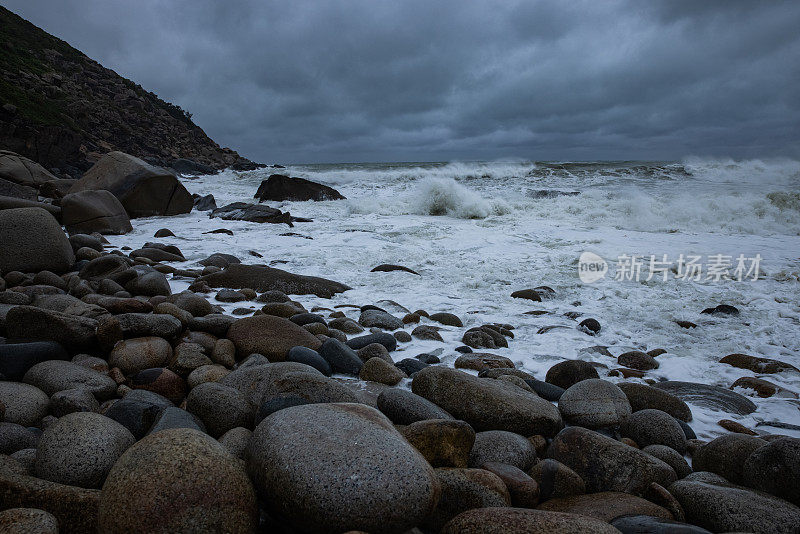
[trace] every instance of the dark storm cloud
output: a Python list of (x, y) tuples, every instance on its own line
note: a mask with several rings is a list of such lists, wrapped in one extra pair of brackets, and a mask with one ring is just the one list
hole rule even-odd
[(286, 162), (524, 158), (529, 159), (674, 159), (690, 153), (748, 157), (800, 154), (800, 2), (695, 1), (691, 0), (582, 2), (442, 1), (266, 1), (260, 0), (220, 1), (0, 0), (3, 5), (74, 45), (108, 67), (194, 113), (195, 120), (215, 140), (257, 160)]

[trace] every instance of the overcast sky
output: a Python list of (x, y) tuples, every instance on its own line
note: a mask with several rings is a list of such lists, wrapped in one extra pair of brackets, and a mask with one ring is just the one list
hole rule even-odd
[(688, 154), (741, 157), (800, 156), (800, 1), (677, 0), (575, 1), (295, 0), (0, 0), (1, 4), (66, 41), (109, 68), (193, 113), (194, 119), (216, 142), (262, 162), (428, 161), (458, 159), (678, 159)]

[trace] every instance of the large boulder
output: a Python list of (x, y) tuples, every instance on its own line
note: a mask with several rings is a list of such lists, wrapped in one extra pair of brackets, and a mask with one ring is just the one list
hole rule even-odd
[(67, 237), (54, 217), (44, 209), (34, 207), (0, 210), (0, 274), (15, 271), (34, 273), (46, 270), (59, 274), (67, 271), (75, 261), (73, 250)]
[(558, 401), (558, 408), (566, 423), (594, 429), (622, 424), (631, 413), (631, 407), (625, 395), (617, 386), (610, 382), (598, 379), (587, 379), (570, 386), (561, 396)]
[(112, 419), (96, 413), (84, 412), (75, 412), (62, 417), (44, 431), (37, 446), (35, 465), (35, 474), (40, 478), (63, 484), (88, 488), (100, 488), (113, 465), (126, 449), (135, 443), (135, 439), (128, 429)]
[(37, 387), (24, 383), (5, 381), (0, 381), (0, 403), (4, 408), (4, 415), (2, 421), (27, 426), (33, 425), (47, 415), (49, 404), (49, 396)]
[(324, 298), (330, 298), (334, 295), (352, 289), (348, 286), (331, 280), (317, 277), (300, 275), (262, 265), (251, 265), (232, 263), (223, 270), (200, 277), (198, 281), (204, 282), (211, 287), (223, 287), (236, 289), (249, 288), (259, 292), (277, 290), (287, 294), (295, 294), (299, 295), (312, 294)]
[(10, 197), (33, 201), (37, 201), (38, 198), (36, 189), (0, 178), (0, 196)]
[(589, 494), (550, 499), (540, 505), (536, 509), (549, 511), (571, 513), (595, 518), (603, 521), (610, 522), (619, 517), (629, 515), (646, 515), (667, 520), (673, 519), (672, 514), (666, 509), (643, 498), (620, 492), (601, 492)]
[(547, 452), (548, 457), (558, 461), (569, 467), (585, 480), (587, 492), (613, 491), (630, 493), (640, 495), (654, 482), (666, 487), (677, 479), (675, 471), (666, 463), (637, 449), (593, 431), (579, 427), (568, 427), (560, 432), (553, 440)]
[(707, 384), (677, 381), (657, 382), (654, 387), (671, 394), (686, 402), (718, 411), (733, 413), (739, 415), (747, 415), (757, 410), (756, 404), (746, 397), (722, 387)]
[(32, 306), (15, 306), (6, 313), (5, 325), (7, 334), (10, 339), (21, 341), (52, 341), (60, 344), (69, 350), (91, 349), (97, 341), (95, 333), (98, 323), (95, 319), (48, 310)]
[(27, 158), (6, 150), (0, 150), (0, 178), (19, 184), (31, 187), (38, 188), (46, 182), (57, 179), (56, 177), (39, 164)]
[(668, 488), (683, 508), (688, 522), (701, 526), (713, 532), (733, 532), (774, 533), (796, 533), (800, 524), (800, 508), (779, 498), (728, 483), (725, 479), (705, 472), (691, 474), (685, 478), (674, 483)]
[(346, 199), (338, 191), (328, 186), (304, 179), (277, 174), (273, 174), (266, 180), (262, 181), (254, 197), (261, 201), (271, 200), (276, 201), (305, 201), (310, 200), (317, 201)]
[(209, 215), (210, 218), (220, 218), (224, 220), (233, 220), (261, 223), (286, 224), (292, 227), (294, 218), (287, 212), (282, 212), (278, 209), (263, 205), (240, 202), (235, 202), (218, 208), (213, 209)]
[(112, 396), (116, 391), (117, 383), (106, 374), (72, 362), (57, 360), (51, 360), (37, 364), (26, 372), (23, 381), (40, 389), (50, 396), (61, 391), (76, 389), (82, 389), (90, 392), (100, 399), (106, 399)]
[(244, 466), (213, 438), (194, 429), (179, 428), (162, 430), (149, 435), (128, 449), (113, 466), (103, 486), (98, 514), (98, 533), (157, 532), (210, 532), (249, 533), (254, 532), (258, 523), (258, 510), (254, 489), (244, 470)]
[(768, 444), (755, 450), (748, 458), (744, 465), (744, 479), (747, 486), (771, 493), (800, 506), (800, 439), (788, 437), (782, 437), (770, 440)]
[(476, 431), (497, 430), (505, 430), (527, 436), (538, 434), (551, 437), (562, 428), (563, 424), (557, 408), (547, 401), (512, 384), (494, 379), (480, 378), (453, 369), (437, 366), (430, 366), (416, 373), (412, 382), (412, 391), (441, 407), (455, 417), (469, 423)]
[(692, 466), (695, 471), (705, 471), (714, 473), (735, 484), (745, 484), (745, 466), (748, 459), (755, 452), (767, 444), (765, 440), (755, 436), (736, 433), (732, 433), (718, 437), (699, 448), (694, 453), (692, 459)]
[(61, 199), (62, 220), (69, 234), (98, 232), (102, 234), (124, 234), (130, 232), (132, 228), (127, 212), (115, 195), (105, 190), (87, 190), (68, 194)]
[(623, 391), (627, 397), (633, 412), (635, 412), (646, 409), (657, 409), (663, 411), (680, 420), (687, 422), (692, 421), (692, 413), (688, 405), (684, 401), (667, 391), (644, 384), (629, 382), (623, 382), (616, 385)]
[(474, 508), (460, 514), (447, 523), (441, 530), (439, 534), (553, 534), (557, 533), (572, 534), (619, 534), (618, 530), (607, 523), (590, 517), (574, 514), (518, 508), (492, 507)]
[(122, 152), (114, 151), (106, 154), (85, 173), (81, 179), (72, 186), (70, 194), (88, 190), (108, 190), (118, 198), (131, 218), (154, 216), (163, 216), (176, 215), (190, 212), (193, 206), (193, 200), (190, 194), (172, 173), (162, 168), (153, 166), (138, 158)]
[(375, 409), (359, 404), (311, 404), (286, 408), (271, 415), (261, 422), (252, 435), (246, 451), (246, 460), (249, 473), (269, 510), (303, 531), (342, 532), (352, 530), (375, 532), (403, 532), (418, 524), (432, 512), (439, 498), (440, 488), (431, 466), (397, 431), (389, 420)]
[(237, 320), (228, 329), (227, 336), (235, 345), (240, 358), (244, 358), (254, 353), (265, 355), (270, 361), (285, 361), (289, 350), (296, 346), (303, 346), (313, 350), (319, 349), (322, 345), (318, 338), (305, 329), (286, 319), (269, 315), (260, 315)]

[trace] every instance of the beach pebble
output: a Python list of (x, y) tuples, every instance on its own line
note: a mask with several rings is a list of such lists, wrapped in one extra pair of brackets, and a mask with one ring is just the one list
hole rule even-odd
[(326, 359), (321, 356), (317, 351), (301, 346), (297, 346), (290, 349), (287, 355), (287, 361), (300, 363), (308, 365), (316, 369), (326, 376), (330, 376), (333, 372), (331, 366)]
[(659, 368), (659, 364), (654, 358), (646, 353), (639, 351), (629, 351), (620, 355), (617, 360), (618, 364), (630, 368), (645, 371)]
[(7, 422), (0, 422), (0, 454), (10, 455), (20, 450), (35, 448), (39, 437), (36, 433), (25, 427), (15, 423)]
[(168, 369), (162, 368), (149, 368), (138, 372), (130, 378), (130, 387), (134, 389), (141, 389), (154, 392), (168, 399), (175, 404), (180, 404), (181, 400), (186, 396), (187, 387), (184, 379)]
[(675, 471), (679, 479), (685, 477), (693, 471), (682, 454), (678, 453), (674, 448), (658, 444), (642, 446), (642, 451), (647, 453), (663, 461), (672, 467)]
[(441, 529), (440, 534), (532, 534), (571, 533), (618, 534), (618, 530), (603, 521), (585, 516), (519, 508), (509, 508), (488, 507), (471, 509), (462, 513), (454, 518)]
[(475, 441), (469, 456), (469, 467), (480, 467), (487, 462), (494, 462), (511, 465), (523, 471), (530, 469), (537, 460), (536, 452), (530, 441), (521, 435), (505, 431), (494, 430), (475, 433)]
[(12, 508), (0, 512), (0, 532), (22, 534), (59, 534), (59, 523), (55, 516), (43, 510), (31, 508)]
[(373, 357), (365, 362), (359, 373), (359, 377), (363, 380), (376, 382), (392, 386), (400, 382), (403, 378), (407, 378), (406, 374), (393, 364), (387, 362), (383, 359), (378, 357)]
[(546, 382), (557, 386), (561, 388), (566, 389), (575, 384), (583, 380), (599, 378), (598, 372), (594, 366), (587, 362), (582, 360), (565, 360), (554, 365), (548, 369), (545, 379)]
[(322, 344), (317, 338), (306, 330), (287, 319), (268, 315), (263, 315), (239, 319), (229, 326), (227, 336), (236, 346), (238, 357), (243, 358), (254, 353), (265, 355), (270, 361), (284, 361), (289, 350), (296, 346), (303, 346), (315, 350), (319, 350)]
[(566, 423), (594, 429), (622, 424), (631, 414), (631, 407), (627, 398), (620, 388), (608, 381), (597, 379), (586, 379), (571, 386), (558, 398), (558, 408)]
[(214, 437), (219, 437), (229, 430), (236, 427), (244, 427), (251, 428), (255, 412), (254, 408), (247, 398), (236, 389), (214, 382), (206, 382), (192, 389), (187, 398), (187, 410), (200, 418), (205, 425), (210, 435)]
[(321, 357), (327, 361), (331, 368), (332, 372), (358, 376), (364, 363), (353, 348), (338, 340), (332, 338), (327, 340), (319, 347), (318, 352)]
[(665, 445), (675, 450), (682, 455), (686, 453), (687, 448), (686, 437), (679, 423), (671, 416), (664, 411), (652, 409), (644, 409), (636, 412), (629, 416), (622, 424), (620, 429), (623, 436), (631, 438), (642, 448), (651, 445)]
[(645, 409), (657, 409), (665, 412), (682, 421), (691, 421), (692, 415), (690, 408), (684, 401), (669, 392), (644, 384), (623, 382), (617, 385), (624, 392), (630, 403), (633, 413)]
[(392, 330), (401, 329), (403, 326), (402, 320), (392, 315), (385, 311), (377, 309), (368, 309), (361, 312), (358, 323), (367, 328), (375, 327), (387, 330)]
[(32, 385), (16, 382), (0, 381), (0, 401), (4, 408), (4, 421), (25, 426), (33, 425), (48, 413), (49, 397), (44, 391)]
[(513, 361), (506, 357), (487, 353), (480, 353), (475, 352), (459, 356), (454, 363), (455, 368), (471, 369), (481, 371), (486, 369), (501, 368), (508, 368), (512, 369), (515, 367)]
[(70, 362), (55, 360), (51, 360), (34, 365), (25, 375), (23, 381), (28, 384), (34, 385), (49, 395), (69, 389), (84, 389), (89, 391), (101, 400), (109, 398), (115, 394), (118, 385), (110, 377), (86, 367)]

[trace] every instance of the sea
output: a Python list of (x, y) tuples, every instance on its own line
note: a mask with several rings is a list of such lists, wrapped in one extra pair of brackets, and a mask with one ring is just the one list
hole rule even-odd
[[(605, 376), (619, 367), (615, 357), (629, 350), (664, 349), (658, 369), (647, 371), (645, 379), (699, 382), (729, 388), (737, 378), (755, 373), (718, 362), (732, 352), (775, 359), (800, 367), (800, 162), (793, 160), (737, 160), (691, 157), (675, 162), (545, 162), (521, 161), (296, 165), (245, 172), (227, 170), (217, 175), (180, 178), (191, 193), (214, 195), (218, 206), (237, 201), (251, 202), (260, 182), (275, 172), (334, 186), (347, 200), (266, 203), (312, 221), (289, 226), (223, 220), (195, 211), (182, 216), (134, 220), (134, 232), (109, 238), (114, 246), (138, 248), (164, 226), (176, 235), (159, 241), (179, 246), (189, 266), (215, 252), (232, 253), (246, 263), (262, 263), (297, 273), (335, 279), (354, 288), (329, 300), (310, 296), (295, 297), (308, 308), (376, 304), (401, 317), (407, 309), (456, 313), (468, 327), (494, 322), (515, 326), (508, 348), (487, 351), (508, 357), (520, 368), (543, 380), (548, 369), (560, 360), (579, 358), (601, 364), (599, 375), (612, 381), (643, 379)], [(751, 390), (735, 388), (759, 406), (753, 414), (743, 416), (694, 405), (692, 427), (701, 439), (726, 433), (716, 422), (730, 418), (758, 431), (800, 436), (800, 385), (800, 372), (785, 372), (759, 376), (783, 388), (781, 394), (762, 400)], [(436, 354), (452, 367), (464, 328), (443, 327), (444, 343), (416, 339), (391, 354), (396, 361), (425, 352)], [(513, 291), (540, 286), (553, 288), (554, 297), (538, 302), (510, 297)], [(595, 318), (603, 328), (593, 337), (578, 327), (585, 318)], [(400, 264), (420, 273), (370, 271), (379, 264)], [(738, 316), (700, 313), (721, 304), (737, 307)], [(175, 279), (171, 282), (175, 291), (185, 289), (190, 281)], [(252, 303), (220, 304), (227, 309), (260, 306)], [(613, 357), (586, 349), (604, 345)], [(204, 234), (225, 227), (235, 234)], [(357, 320), (357, 309), (341, 309)], [(676, 321), (693, 322), (694, 328), (681, 327)]]

